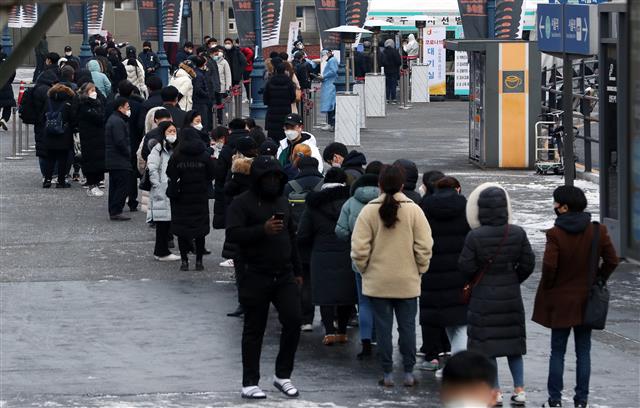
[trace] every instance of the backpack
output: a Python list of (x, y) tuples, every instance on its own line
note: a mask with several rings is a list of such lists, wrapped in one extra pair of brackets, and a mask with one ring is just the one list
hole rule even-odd
[(37, 110), (35, 106), (34, 96), (34, 92), (36, 88), (35, 86), (33, 87), (26, 88), (22, 96), (21, 101), (18, 108), (18, 114), (23, 123), (30, 125), (35, 125), (37, 118)]
[(291, 216), (296, 225), (298, 224), (303, 212), (305, 207), (306, 197), (310, 191), (320, 191), (321, 187), (325, 180), (321, 180), (312, 188), (304, 188), (297, 180), (292, 180), (287, 183), (291, 186), (292, 190), (288, 195), (288, 199), (291, 212)]
[(63, 113), (62, 112), (65, 106), (65, 103), (62, 103), (59, 109), (53, 109), (50, 98), (48, 100), (48, 110), (45, 114), (45, 130), (47, 135), (54, 136), (59, 136), (65, 134), (65, 129), (63, 117)]

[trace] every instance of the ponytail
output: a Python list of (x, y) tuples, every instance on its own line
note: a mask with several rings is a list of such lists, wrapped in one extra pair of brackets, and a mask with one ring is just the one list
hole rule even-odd
[(401, 204), (394, 197), (394, 195), (402, 190), (403, 184), (405, 179), (404, 170), (401, 166), (397, 165), (391, 166), (384, 166), (380, 173), (379, 182), (381, 190), (384, 192), (385, 196), (382, 204), (379, 209), (379, 214), (386, 228), (393, 228), (399, 220), (397, 215)]

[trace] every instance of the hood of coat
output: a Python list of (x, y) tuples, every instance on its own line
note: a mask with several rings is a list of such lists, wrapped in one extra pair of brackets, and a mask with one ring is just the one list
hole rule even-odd
[(259, 156), (253, 160), (250, 171), (251, 181), (251, 190), (259, 196), (261, 196), (261, 182), (264, 177), (269, 174), (276, 174), (280, 179), (280, 185), (279, 196), (283, 195), (284, 188), (288, 181), (288, 179), (280, 163), (274, 158), (270, 156)]
[(178, 145), (179, 152), (184, 155), (191, 156), (199, 156), (205, 152), (206, 147), (200, 136), (198, 131), (193, 128), (189, 127), (181, 130)]
[(48, 97), (56, 101), (62, 101), (70, 99), (75, 95), (74, 91), (69, 87), (59, 83), (54, 85), (49, 89), (47, 93)]
[(465, 214), (467, 200), (463, 195), (459, 194), (456, 190), (451, 188), (452, 189), (444, 189), (436, 191), (435, 193), (424, 198), (422, 203), (422, 207), (429, 219), (435, 219), (441, 221), (446, 221), (456, 218)]
[(395, 47), (395, 43), (394, 40), (390, 39), (387, 39), (384, 43), (384, 47), (387, 48), (393, 48)]
[(351, 150), (345, 158), (341, 166), (342, 168), (346, 168), (353, 167), (361, 168), (367, 164), (366, 158), (364, 154), (355, 150)]
[(36, 83), (40, 85), (40, 84), (50, 86), (58, 82), (59, 80), (58, 76), (55, 69), (50, 69), (42, 72), (39, 76), (36, 81)]
[(579, 234), (585, 231), (591, 223), (591, 214), (587, 212), (568, 212), (559, 216), (558, 216), (555, 222), (555, 226), (571, 234)]
[(404, 159), (399, 159), (393, 164), (397, 164), (401, 165), (405, 172), (405, 177), (404, 190), (410, 191), (415, 190), (417, 182), (418, 182), (419, 174), (417, 166), (414, 162)]
[(512, 210), (509, 196), (506, 190), (500, 185), (496, 183), (484, 183), (476, 188), (469, 196), (466, 207), (466, 214), (467, 220), (471, 229), (476, 229), (483, 225), (500, 226), (508, 223), (512, 223)]
[(96, 60), (90, 60), (87, 64), (87, 69), (91, 72), (101, 72), (101, 68), (99, 62)]
[(374, 187), (379, 188), (379, 176), (374, 174), (364, 174), (356, 180), (351, 186), (351, 195), (354, 196), (358, 188), (365, 187)]
[(240, 153), (236, 153), (232, 159), (231, 173), (237, 173), (246, 175), (250, 175), (251, 165), (253, 161), (253, 158), (247, 157)]
[(337, 185), (337, 186), (324, 189), (320, 191), (313, 191), (308, 194), (305, 200), (305, 204), (309, 207), (315, 209), (320, 209), (322, 206), (322, 210), (325, 214), (333, 219), (337, 220), (340, 214), (343, 204), (350, 196), (350, 188), (347, 186)]
[(176, 77), (180, 77), (189, 76), (192, 78), (195, 78), (196, 74), (195, 70), (188, 66), (187, 64), (181, 63), (179, 66), (180, 69), (176, 72)]
[(296, 176), (295, 179), (299, 179), (307, 177), (316, 177), (323, 178), (323, 176), (318, 170), (318, 169), (317, 165), (313, 164), (311, 165), (306, 165), (299, 168), (299, 172)]
[(366, 205), (373, 200), (379, 197), (380, 193), (379, 187), (369, 186), (364, 186), (357, 189), (353, 197), (361, 203)]
[(227, 139), (227, 143), (231, 148), (236, 149), (236, 142), (240, 139), (249, 135), (249, 132), (245, 129), (231, 129), (229, 135)]

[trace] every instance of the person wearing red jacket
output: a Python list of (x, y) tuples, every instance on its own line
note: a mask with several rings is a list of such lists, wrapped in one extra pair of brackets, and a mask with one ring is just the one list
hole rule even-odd
[[(253, 70), (254, 52), (251, 48), (247, 47), (241, 47), (240, 50), (245, 57), (247, 61), (247, 63), (243, 73), (243, 81), (247, 97), (246, 98), (245, 102), (249, 102), (251, 100), (250, 83), (250, 77)], [(238, 43), (238, 40), (235, 41)]]

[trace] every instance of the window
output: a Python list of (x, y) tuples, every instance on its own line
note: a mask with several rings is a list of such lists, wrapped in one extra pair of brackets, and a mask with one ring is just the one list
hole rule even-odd
[(136, 1), (134, 0), (115, 0), (114, 2), (114, 6), (115, 10), (135, 10), (136, 8)]
[(228, 18), (231, 19), (235, 19), (234, 10), (232, 7), (229, 7), (228, 12)]
[(305, 11), (305, 7), (298, 6), (297, 8), (296, 6), (296, 18), (304, 18)]

